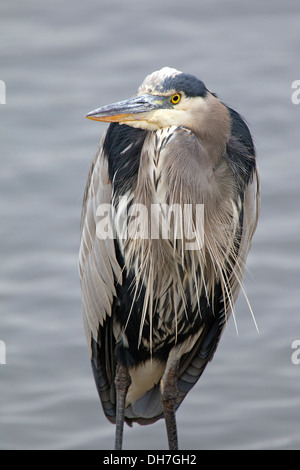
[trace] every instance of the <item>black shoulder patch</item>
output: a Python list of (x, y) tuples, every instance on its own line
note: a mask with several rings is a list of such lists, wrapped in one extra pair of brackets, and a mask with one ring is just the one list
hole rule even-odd
[(131, 127), (117, 123), (111, 123), (108, 128), (103, 145), (104, 152), (108, 160), (108, 164), (109, 178), (116, 192), (120, 194), (124, 194), (129, 189), (132, 179), (137, 173), (139, 168), (141, 151), (148, 131)]
[(251, 156), (255, 156), (255, 152), (254, 145), (249, 129), (244, 120), (239, 113), (232, 109), (233, 108), (228, 108), (230, 113), (231, 123), (231, 131), (232, 135), (238, 139), (245, 147)]
[(173, 77), (169, 77), (164, 80), (162, 86), (163, 91), (171, 90), (173, 89), (179, 92), (180, 91), (184, 92), (187, 97), (194, 97), (198, 96), (205, 97), (208, 91), (205, 86), (204, 83), (191, 74), (181, 73)]
[(240, 185), (248, 184), (251, 180), (256, 166), (255, 149), (252, 137), (247, 125), (238, 112), (228, 107), (231, 120), (231, 136), (227, 144), (227, 148), (226, 157), (234, 174), (235, 174)]

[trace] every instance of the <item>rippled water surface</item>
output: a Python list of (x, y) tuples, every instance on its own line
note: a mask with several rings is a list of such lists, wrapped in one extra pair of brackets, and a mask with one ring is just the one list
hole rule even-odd
[[(0, 48), (0, 79), (6, 81), (7, 103), (0, 106), (1, 139), (0, 178), (1, 261), (0, 266), (0, 339), (6, 343), (7, 365), (0, 365), (0, 448), (5, 449), (107, 449), (113, 446), (114, 427), (104, 418), (93, 380), (82, 326), (77, 261), (82, 194), (91, 158), (106, 125), (83, 119), (87, 112), (102, 105), (132, 96), (145, 75), (166, 65), (197, 75), (228, 104), (245, 116), (255, 137), (262, 184), (262, 209), (260, 221), (249, 258), (245, 286), (259, 326), (258, 334), (245, 301), (240, 295), (236, 310), (239, 336), (231, 319), (214, 359), (201, 379), (185, 400), (177, 414), (181, 449), (300, 449), (300, 367), (291, 363), (292, 342), (300, 337), (299, 291), (300, 271), (300, 176), (299, 139), (300, 107), (291, 103), (291, 82), (299, 79), (300, 7), (298, 0), (252, 1), (188, 0), (184, 2), (121, 0), (47, 2), (2, 0), (0, 8), (1, 37)], [(125, 448), (164, 449), (167, 445), (164, 421), (150, 426), (125, 428)]]

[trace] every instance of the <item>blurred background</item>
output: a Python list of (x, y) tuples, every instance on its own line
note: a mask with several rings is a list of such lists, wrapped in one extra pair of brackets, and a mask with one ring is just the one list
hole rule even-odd
[[(299, 206), (300, 197), (299, 128), (300, 106), (292, 103), (292, 82), (300, 78), (300, 0), (247, 1), (235, 0), (163, 0), (40, 1), (0, 0), (0, 79), (6, 83), (6, 104), (0, 104), (0, 142), (0, 339), (6, 343), (6, 365), (0, 365), (0, 449), (112, 449), (115, 429), (104, 417), (93, 380), (81, 317), (80, 292), (77, 264), (81, 202), (89, 165), (106, 125), (84, 119), (85, 113), (104, 104), (131, 97), (147, 74), (166, 65), (196, 75), (227, 104), (233, 107), (245, 117), (255, 138), (262, 185), (262, 212), (249, 259), (245, 285), (259, 328), (257, 332), (243, 296), (239, 296), (236, 311), (239, 335), (231, 319), (213, 361), (177, 412), (180, 449), (300, 449), (300, 366), (292, 363), (292, 342), (300, 339), (299, 289), (300, 271), (300, 229)], [(127, 449), (166, 449), (167, 443), (164, 421), (146, 427), (126, 427), (124, 445)]]

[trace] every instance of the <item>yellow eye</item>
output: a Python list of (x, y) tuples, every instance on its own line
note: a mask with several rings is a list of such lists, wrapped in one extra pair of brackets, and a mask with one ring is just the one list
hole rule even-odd
[(177, 104), (179, 103), (181, 99), (181, 95), (178, 93), (176, 94), (174, 94), (171, 98), (171, 100), (170, 100), (172, 104)]

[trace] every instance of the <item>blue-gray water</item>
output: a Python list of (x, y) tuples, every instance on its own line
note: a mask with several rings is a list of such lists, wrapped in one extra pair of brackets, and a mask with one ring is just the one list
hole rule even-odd
[[(131, 96), (147, 74), (166, 65), (197, 75), (228, 104), (245, 116), (255, 137), (262, 184), (262, 209), (260, 221), (249, 258), (245, 286), (261, 332), (256, 331), (245, 300), (240, 295), (236, 310), (239, 333), (237, 337), (232, 318), (215, 357), (202, 378), (184, 401), (177, 415), (181, 449), (300, 449), (300, 366), (292, 363), (292, 342), (300, 338), (299, 288), (300, 274), (300, 167), (299, 142), (300, 106), (291, 103), (292, 82), (300, 78), (300, 0), (253, 1), (229, 0), (143, 1), (132, 0), (72, 1), (2, 0), (0, 8), (0, 79), (6, 81), (7, 103), (0, 106), (1, 147), (0, 162), (0, 204), (1, 236), (0, 287), (0, 338), (7, 347), (6, 365), (0, 365), (0, 448), (6, 449), (107, 449), (113, 446), (114, 427), (103, 416), (93, 380), (82, 326), (77, 261), (81, 199), (90, 161), (106, 125), (83, 119), (87, 112), (104, 104)], [(125, 448), (164, 449), (167, 445), (164, 421), (150, 426), (125, 428)]]

